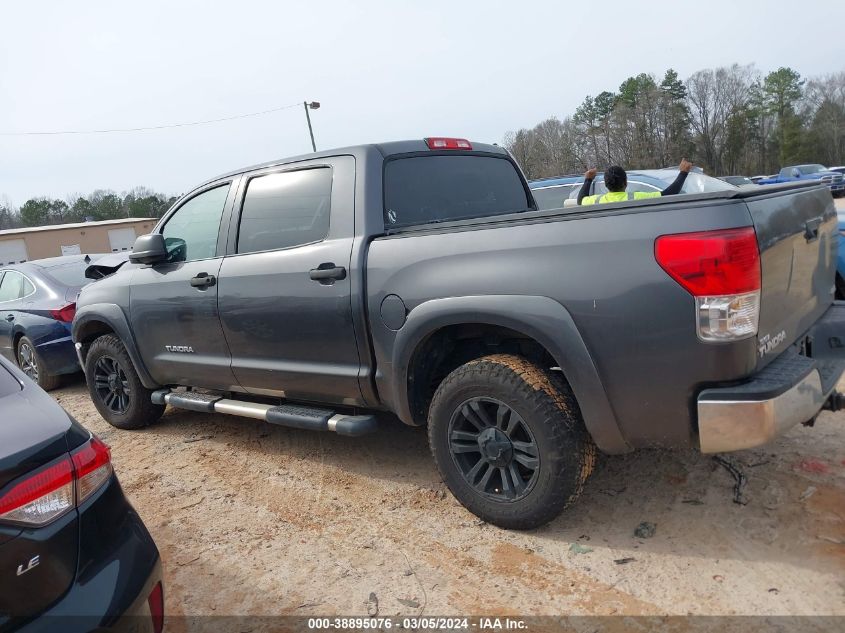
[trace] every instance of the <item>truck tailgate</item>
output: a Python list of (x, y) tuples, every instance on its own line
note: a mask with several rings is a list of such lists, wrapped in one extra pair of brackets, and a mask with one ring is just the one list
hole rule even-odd
[(803, 188), (753, 196), (746, 200), (757, 235), (761, 257), (762, 286), (758, 338), (758, 370), (769, 363), (807, 331), (814, 322), (820, 318), (833, 301), (838, 236), (836, 212), (829, 190), (819, 187)]

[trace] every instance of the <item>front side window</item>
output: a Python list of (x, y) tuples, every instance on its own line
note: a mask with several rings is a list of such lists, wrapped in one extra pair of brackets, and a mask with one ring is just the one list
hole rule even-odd
[(20, 273), (13, 271), (7, 271), (0, 282), (0, 302), (15, 300), (23, 296), (25, 278)]
[(162, 232), (168, 250), (170, 262), (184, 262), (210, 258), (216, 255), (218, 238), (221, 220), (230, 185), (227, 184), (205, 191), (192, 198), (182, 205), (166, 223)]
[(281, 249), (317, 242), (324, 239), (328, 234), (331, 206), (332, 170), (327, 167), (275, 173), (253, 178), (249, 181), (242, 208), (238, 237), (237, 253), (245, 253)]

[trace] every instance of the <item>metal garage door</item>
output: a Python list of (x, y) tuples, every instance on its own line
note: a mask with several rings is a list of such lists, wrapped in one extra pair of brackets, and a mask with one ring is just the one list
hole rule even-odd
[(13, 240), (6, 240), (0, 241), (0, 266), (27, 261), (28, 257), (25, 241), (22, 239), (17, 239)]
[(120, 229), (113, 229), (108, 231), (110, 245), (112, 252), (127, 251), (131, 251), (136, 239), (136, 234), (134, 228), (122, 228)]

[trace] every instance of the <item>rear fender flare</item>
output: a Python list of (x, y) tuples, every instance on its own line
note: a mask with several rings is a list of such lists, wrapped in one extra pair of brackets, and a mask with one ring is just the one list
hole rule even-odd
[(413, 418), (410, 408), (408, 383), (410, 363), (417, 347), (436, 331), (446, 326), (477, 323), (506, 327), (533, 338), (549, 352), (558, 364), (572, 388), (582, 413), (586, 427), (599, 449), (612, 455), (632, 451), (621, 432), (614, 412), (592, 358), (569, 312), (559, 303), (548, 297), (515, 295), (485, 295), (456, 297), (429, 300), (411, 310), (404, 325), (397, 333), (392, 354), (392, 394), (398, 416), (406, 423), (412, 423)]

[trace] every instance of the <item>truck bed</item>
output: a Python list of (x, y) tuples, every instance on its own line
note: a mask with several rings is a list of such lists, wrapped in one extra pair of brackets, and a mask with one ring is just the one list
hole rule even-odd
[[(400, 294), (410, 315), (423, 303), (446, 297), (511, 295), (551, 298), (572, 318), (597, 369), (613, 413), (628, 446), (688, 446), (694, 442), (695, 395), (706, 387), (745, 380), (797, 340), (832, 302), (837, 233), (833, 203), (827, 189), (799, 184), (602, 205), (582, 210), (549, 210), (399, 229), (372, 241), (368, 257), (368, 309), (375, 316), (387, 294)], [(654, 242), (659, 235), (744, 227), (754, 226), (761, 249), (762, 283), (759, 336), (728, 343), (704, 343), (696, 336), (694, 298), (664, 272), (654, 258)], [(372, 320), (376, 367), (389, 367), (397, 333)], [(379, 393), (388, 403), (396, 392), (388, 371), (378, 371), (376, 380)], [(780, 343), (761, 356), (758, 342), (765, 336), (780, 338)], [(809, 241), (804, 237), (809, 220), (817, 236)]]

